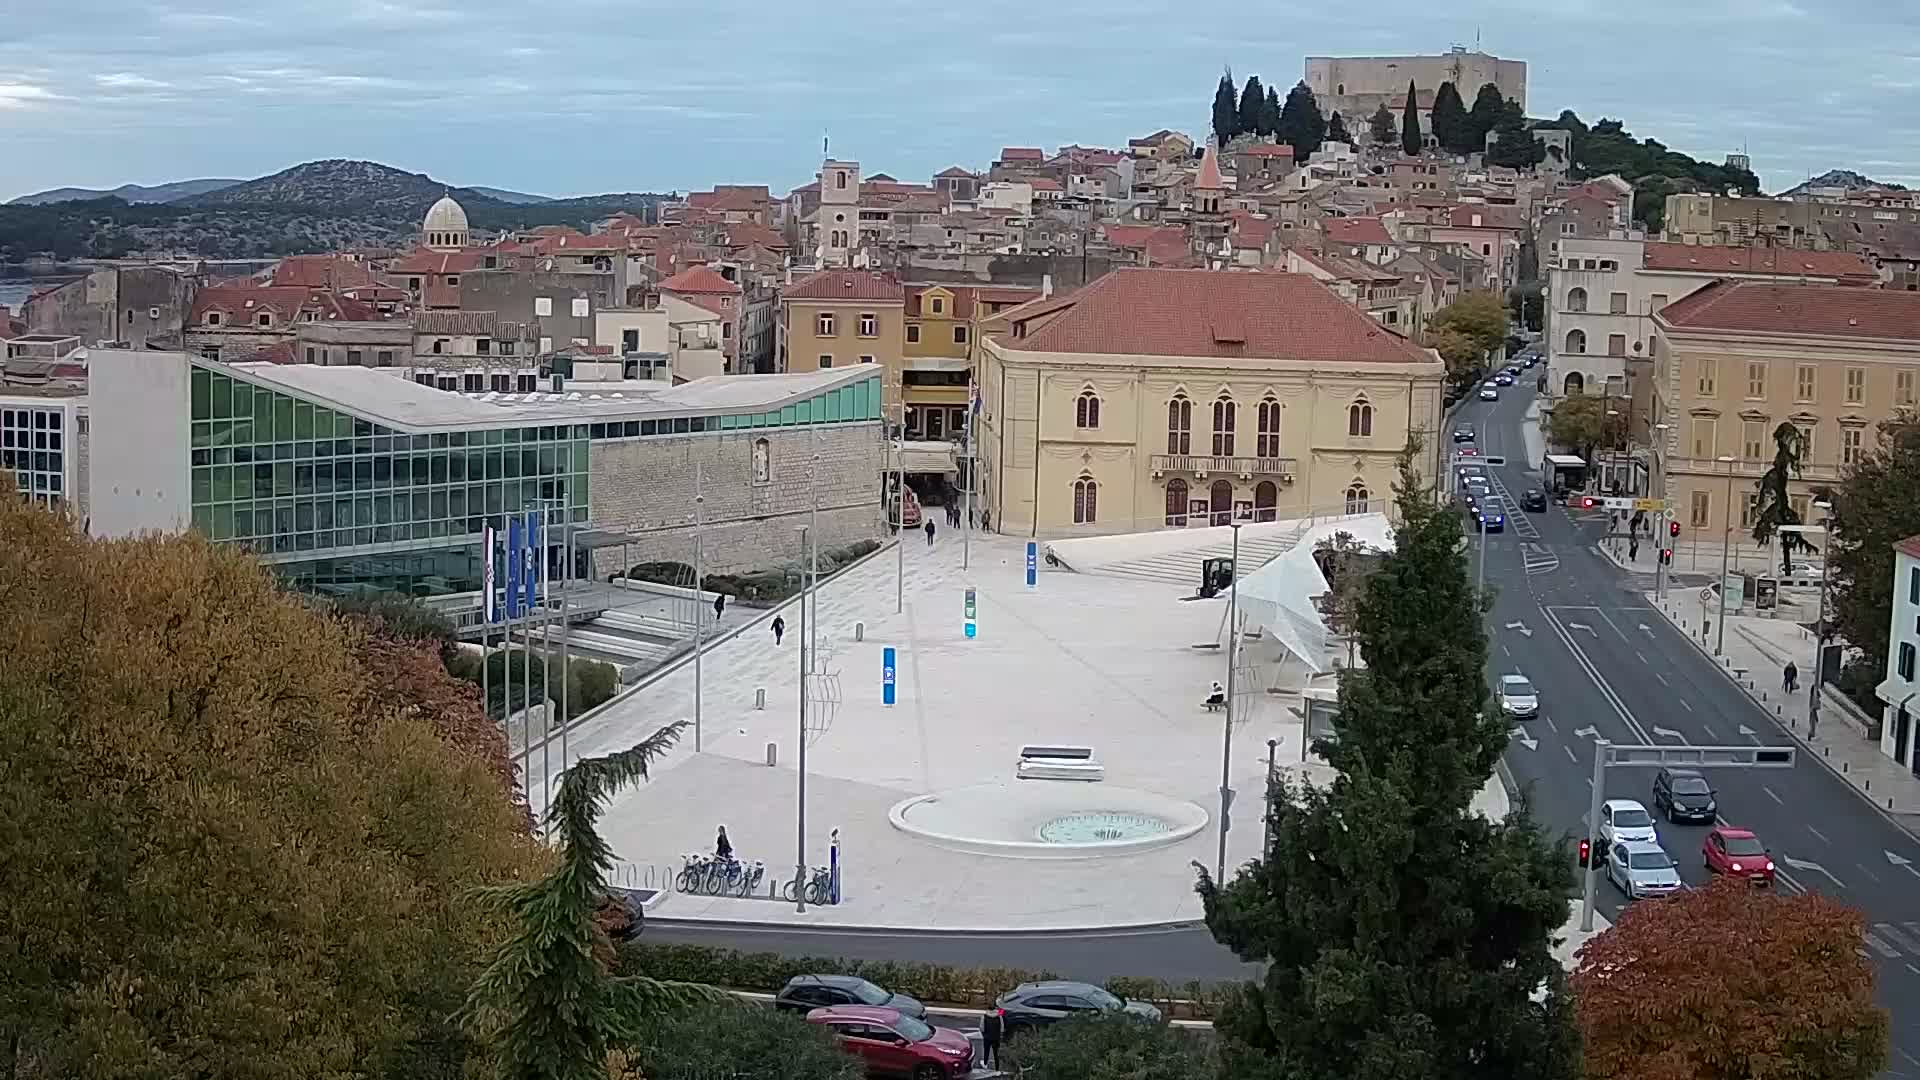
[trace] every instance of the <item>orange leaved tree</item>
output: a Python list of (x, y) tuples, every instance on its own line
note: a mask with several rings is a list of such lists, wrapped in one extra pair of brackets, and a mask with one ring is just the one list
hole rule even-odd
[(1858, 913), (1819, 895), (1780, 896), (1732, 880), (1718, 880), (1708, 887), (1629, 906), (1615, 927), (1586, 944), (1571, 981), (1587, 1076), (1596, 1080), (1726, 1080), (1779, 1077), (1801, 1080), (1864, 1080), (1877, 1074), (1887, 1061), (1888, 1015), (1873, 1002), (1874, 972), (1859, 952), (1865, 927)]

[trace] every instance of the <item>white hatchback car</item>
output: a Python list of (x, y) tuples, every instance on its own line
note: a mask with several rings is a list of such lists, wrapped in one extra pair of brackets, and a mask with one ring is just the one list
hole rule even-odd
[(1513, 673), (1501, 675), (1498, 692), (1500, 706), (1506, 715), (1518, 718), (1531, 718), (1537, 714), (1539, 706), (1536, 689), (1524, 675)]
[(1629, 799), (1614, 799), (1602, 803), (1599, 831), (1602, 841), (1609, 849), (1616, 844), (1628, 841), (1643, 841), (1657, 843), (1654, 820), (1642, 803)]

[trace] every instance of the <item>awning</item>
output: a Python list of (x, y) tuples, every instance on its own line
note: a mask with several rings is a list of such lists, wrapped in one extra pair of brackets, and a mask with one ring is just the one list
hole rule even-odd
[(1313, 527), (1302, 533), (1293, 547), (1236, 583), (1238, 609), (1245, 614), (1247, 624), (1270, 636), (1317, 674), (1330, 670), (1327, 655), (1328, 628), (1315, 603), (1330, 587), (1313, 556), (1318, 543), (1344, 532), (1369, 549), (1385, 552), (1393, 550), (1392, 529), (1384, 513), (1343, 517)]

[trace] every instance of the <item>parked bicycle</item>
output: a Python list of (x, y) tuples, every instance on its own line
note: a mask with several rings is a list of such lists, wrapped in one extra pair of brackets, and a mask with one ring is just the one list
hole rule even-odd
[(832, 878), (830, 869), (825, 866), (816, 866), (809, 869), (807, 880), (803, 887), (798, 877), (785, 883), (783, 887), (783, 897), (788, 901), (796, 901), (800, 895), (804, 895), (806, 902), (811, 904), (822, 905), (832, 902)]
[(721, 859), (701, 853), (685, 853), (683, 857), (683, 867), (674, 880), (677, 890), (688, 894), (749, 897), (764, 879), (765, 869), (764, 861), (757, 860), (750, 864), (737, 859)]

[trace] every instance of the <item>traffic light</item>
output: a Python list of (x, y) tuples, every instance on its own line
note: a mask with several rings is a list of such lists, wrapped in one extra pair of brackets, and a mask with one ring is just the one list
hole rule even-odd
[(1664, 548), (1660, 550), (1659, 561), (1661, 565), (1672, 566), (1673, 549), (1669, 548)]
[(1591, 496), (1581, 496), (1576, 499), (1578, 509), (1590, 509), (1597, 505), (1597, 500)]
[(1670, 538), (1677, 538), (1680, 534), (1681, 528), (1677, 520), (1673, 520), (1669, 522), (1668, 530)]
[(1591, 843), (1589, 839), (1581, 838), (1578, 844), (1578, 864), (1584, 868), (1591, 866)]

